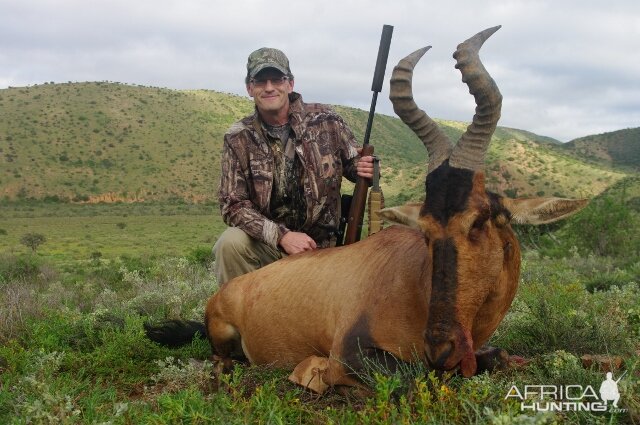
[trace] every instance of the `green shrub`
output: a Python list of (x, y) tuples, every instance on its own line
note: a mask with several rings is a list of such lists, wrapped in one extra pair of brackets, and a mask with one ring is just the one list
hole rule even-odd
[(615, 271), (608, 273), (601, 273), (597, 274), (585, 281), (585, 289), (592, 293), (596, 291), (607, 291), (615, 287), (617, 288), (621, 288), (625, 285), (631, 283), (633, 278), (629, 273), (616, 269)]
[(42, 260), (33, 255), (24, 255), (0, 254), (0, 283), (4, 283), (10, 280), (35, 280), (40, 272), (40, 268), (43, 264)]
[(152, 257), (144, 256), (137, 256), (123, 255), (119, 257), (122, 267), (129, 271), (136, 271), (142, 275), (146, 276), (154, 266), (156, 260)]
[(91, 261), (95, 264), (99, 264), (102, 257), (102, 253), (99, 251), (93, 251), (92, 253), (91, 251), (90, 257)]
[(507, 197), (515, 199), (518, 195), (518, 189), (516, 188), (508, 188), (504, 190), (504, 192)]
[(214, 256), (212, 251), (212, 247), (198, 247), (190, 250), (190, 251), (186, 257), (191, 264), (199, 264), (206, 267), (210, 265), (214, 261)]
[(38, 247), (46, 241), (46, 237), (39, 233), (34, 233), (30, 232), (23, 235), (20, 240), (20, 243), (31, 249), (35, 253)]
[(613, 286), (609, 292), (588, 293), (580, 283), (569, 284), (552, 282), (534, 283), (522, 284), (512, 306), (492, 338), (491, 345), (499, 346), (514, 354), (529, 356), (537, 355), (556, 350), (563, 350), (577, 355), (607, 352), (621, 354), (632, 352), (637, 343), (635, 339), (635, 327), (632, 309), (640, 303), (640, 291), (637, 284), (630, 284), (619, 289)]
[(62, 366), (65, 357), (64, 353), (56, 352), (47, 353), (42, 350), (33, 356), (33, 361), (26, 375), (13, 389), (17, 396), (13, 407), (15, 417), (21, 417), (27, 423), (70, 423), (80, 418), (81, 413), (76, 400), (52, 382)]
[(591, 253), (601, 256), (608, 256), (626, 258), (637, 258), (640, 254), (640, 239), (638, 235), (640, 231), (640, 214), (636, 213), (628, 204), (621, 200), (608, 196), (591, 202), (584, 210), (568, 220), (566, 225), (558, 232), (556, 236), (547, 240), (545, 253), (550, 255), (559, 256), (563, 252), (567, 252), (574, 245), (583, 256)]

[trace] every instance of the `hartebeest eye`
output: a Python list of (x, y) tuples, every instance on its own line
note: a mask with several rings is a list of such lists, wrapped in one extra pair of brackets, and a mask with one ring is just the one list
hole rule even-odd
[(469, 229), (468, 237), (472, 242), (476, 242), (486, 228), (486, 225), (490, 217), (490, 213), (489, 209), (485, 209), (480, 211), (475, 217)]
[(476, 218), (471, 227), (471, 230), (482, 230), (488, 220), (489, 216), (484, 214), (481, 214)]

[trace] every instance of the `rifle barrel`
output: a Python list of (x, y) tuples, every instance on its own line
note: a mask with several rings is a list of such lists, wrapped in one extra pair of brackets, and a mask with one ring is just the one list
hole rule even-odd
[[(362, 156), (366, 156), (373, 155), (375, 149), (369, 143), (370, 136), (374, 117), (378, 94), (382, 89), (383, 83), (393, 30), (393, 26), (388, 25), (384, 25), (382, 31), (372, 86), (373, 95), (363, 142)], [(352, 201), (347, 223), (347, 229), (345, 234), (344, 245), (359, 241), (360, 239), (369, 183), (367, 179), (358, 176), (355, 187)]]
[(382, 31), (380, 44), (372, 84), (372, 92), (380, 92), (382, 88), (386, 66), (388, 58), (393, 30), (393, 26), (389, 25), (384, 25)]

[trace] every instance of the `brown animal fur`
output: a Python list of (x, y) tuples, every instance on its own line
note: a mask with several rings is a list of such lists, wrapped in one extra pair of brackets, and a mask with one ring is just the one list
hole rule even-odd
[[(358, 356), (358, 352), (344, 353), (346, 335), (360, 339), (363, 343), (373, 337), (376, 343), (375, 347), (392, 353), (400, 359), (410, 361), (415, 351), (424, 357), (422, 331), (426, 325), (427, 298), (414, 295), (425, 291), (418, 272), (424, 268), (427, 255), (424, 239), (419, 231), (403, 227), (395, 227), (379, 232), (379, 236), (369, 238), (356, 245), (310, 252), (289, 257), (247, 275), (241, 276), (226, 284), (208, 301), (205, 320), (213, 349), (221, 356), (228, 356), (240, 346), (251, 363), (291, 368), (310, 356), (318, 356), (331, 359), (324, 379), (329, 385), (352, 384), (343, 363), (345, 357)], [(363, 319), (366, 325), (354, 332), (353, 325)], [(376, 264), (375, 267), (355, 267), (356, 264)], [(230, 338), (234, 341), (234, 346), (227, 345)], [(392, 249), (397, 255), (390, 255)]]
[[(208, 301), (205, 323), (214, 352), (227, 359), (235, 352), (243, 352), (251, 363), (292, 369), (301, 364), (290, 378), (305, 387), (312, 376), (321, 376), (322, 384), (310, 387), (319, 392), (328, 385), (359, 385), (353, 374), (358, 370), (358, 356), (372, 349), (384, 351), (403, 361), (432, 360), (440, 356), (439, 347), (430, 347), (425, 341), (431, 294), (432, 252), (426, 240), (451, 236), (459, 248), (458, 277), (460, 284), (456, 294), (456, 303), (449, 312), (458, 328), (451, 333), (454, 348), (440, 368), (452, 369), (460, 365), (465, 376), (471, 376), (476, 370), (474, 354), (491, 336), (506, 313), (516, 292), (520, 263), (519, 245), (508, 223), (489, 219), (483, 229), (470, 240), (471, 227), (479, 209), (488, 207), (487, 194), (481, 191), (483, 176), (479, 172), (474, 179), (475, 207), (458, 214), (444, 227), (427, 217), (404, 221), (417, 227), (393, 226), (357, 244), (336, 248), (309, 252), (289, 257), (227, 283)], [(419, 205), (401, 207), (398, 211), (415, 216)], [(306, 364), (310, 358), (327, 359), (319, 368), (317, 359), (312, 367)], [(393, 219), (396, 209), (382, 211), (386, 218)], [(578, 208), (585, 203), (576, 201)]]

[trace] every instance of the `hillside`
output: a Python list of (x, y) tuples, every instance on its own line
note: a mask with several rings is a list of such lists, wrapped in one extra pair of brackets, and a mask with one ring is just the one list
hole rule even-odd
[(577, 154), (596, 161), (604, 161), (612, 165), (629, 167), (640, 171), (640, 127), (637, 128), (626, 129), (595, 135), (591, 135), (573, 140), (562, 146), (566, 149)]
[(221, 135), (235, 119), (251, 110), (249, 103), (240, 97), (210, 92), (188, 92), (105, 83), (81, 83), (77, 84), (56, 84), (0, 91), (0, 150), (3, 166), (0, 182), (1, 196), (39, 198), (55, 196), (77, 200), (121, 200), (125, 201), (178, 198), (195, 201), (205, 200), (209, 192), (216, 184), (214, 168), (219, 155)]
[[(188, 202), (214, 202), (219, 174), (219, 158), (223, 134), (232, 123), (254, 110), (250, 98), (204, 90), (185, 91), (99, 82), (88, 83), (49, 84), (0, 90), (0, 198), (8, 200), (27, 199), (71, 200), (77, 202), (129, 202), (178, 200)], [(486, 169), (489, 188), (503, 194), (523, 196), (550, 195), (590, 198), (630, 174), (611, 167), (607, 162), (580, 159), (581, 153), (565, 149), (552, 139), (521, 130), (499, 127), (490, 148)], [(394, 203), (423, 198), (426, 151), (420, 142), (400, 119), (379, 114), (374, 122), (371, 141), (383, 162), (383, 187), (388, 202)], [(336, 106), (361, 141), (367, 118), (367, 111)], [(466, 123), (441, 120), (440, 125), (455, 141), (466, 127)]]
[(637, 175), (630, 176), (620, 180), (599, 195), (598, 198), (611, 198), (618, 201), (623, 202), (630, 206), (635, 211), (640, 212), (640, 175), (636, 174)]

